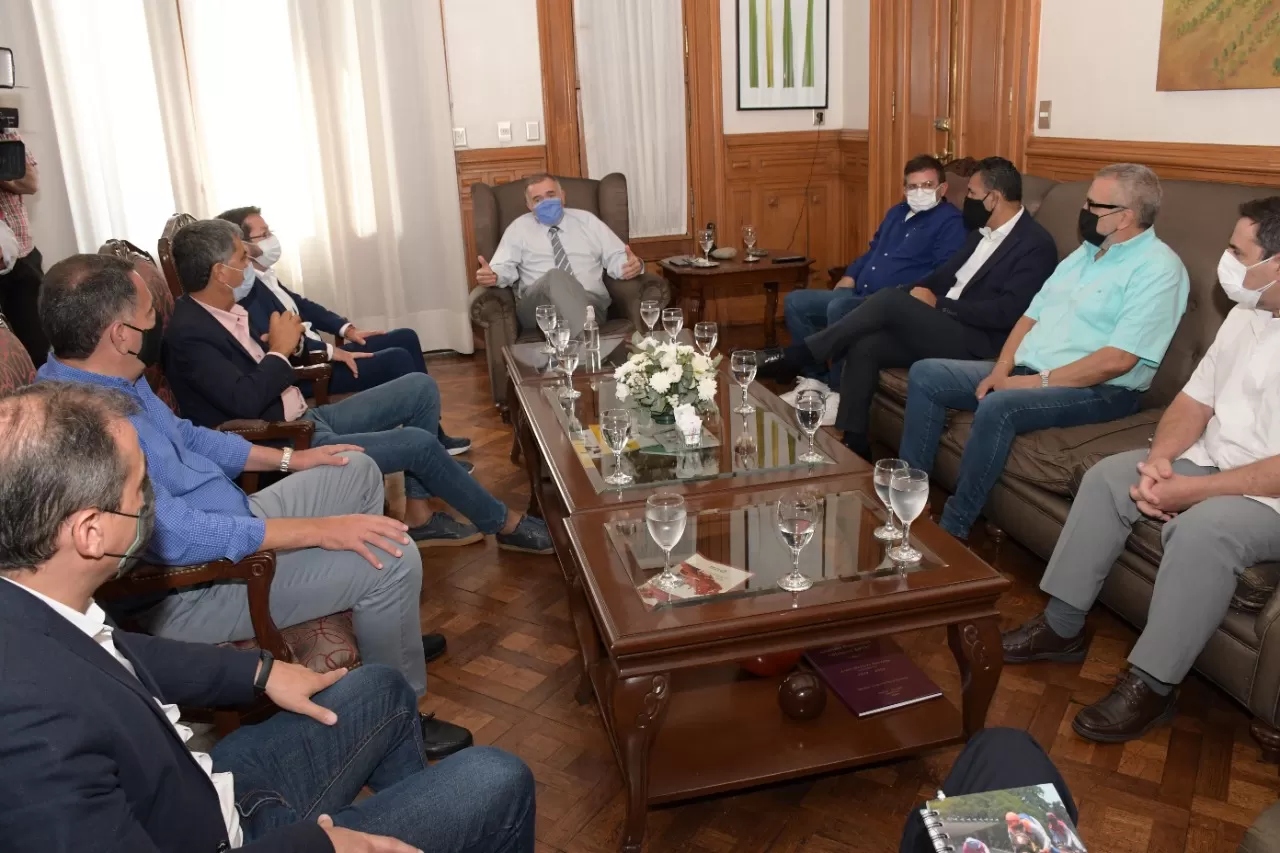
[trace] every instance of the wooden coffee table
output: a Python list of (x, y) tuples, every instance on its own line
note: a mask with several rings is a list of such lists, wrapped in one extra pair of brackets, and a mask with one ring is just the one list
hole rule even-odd
[(766, 296), (765, 333), (767, 347), (776, 345), (776, 320), (779, 286), (783, 284), (794, 284), (800, 287), (807, 287), (813, 261), (808, 259), (780, 264), (773, 263), (770, 256), (749, 264), (739, 258), (716, 262), (719, 266), (709, 267), (683, 266), (672, 264), (669, 259), (660, 262), (664, 277), (677, 289), (678, 298), (687, 298), (693, 301), (692, 315), (685, 324), (691, 327), (704, 316), (706, 307), (706, 289), (716, 287), (747, 289), (762, 288)]

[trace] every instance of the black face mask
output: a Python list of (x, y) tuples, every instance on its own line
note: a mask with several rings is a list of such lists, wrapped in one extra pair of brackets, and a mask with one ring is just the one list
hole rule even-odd
[(1100, 218), (1119, 212), (1125, 208), (1115, 209), (1101, 215), (1096, 214), (1086, 208), (1082, 208), (1079, 214), (1078, 223), (1080, 238), (1096, 247), (1100, 247), (1108, 235), (1102, 235), (1097, 228)]
[(134, 514), (117, 511), (107, 511), (112, 514), (135, 518), (137, 521), (134, 540), (123, 555), (104, 551), (104, 555), (119, 558), (116, 577), (119, 578), (135, 567), (141, 558), (147, 544), (153, 533), (155, 521), (155, 504), (154, 493), (149, 478), (143, 480), (143, 503), (138, 513)]
[(970, 232), (985, 226), (992, 216), (993, 211), (986, 209), (985, 204), (986, 199), (990, 193), (982, 198), (966, 197), (963, 204), (963, 221), (965, 226)]
[(163, 322), (161, 317), (157, 312), (155, 325), (149, 329), (141, 329), (125, 322), (124, 325), (139, 332), (142, 337), (141, 345), (138, 351), (127, 351), (140, 360), (144, 366), (148, 368), (160, 362), (163, 337)]

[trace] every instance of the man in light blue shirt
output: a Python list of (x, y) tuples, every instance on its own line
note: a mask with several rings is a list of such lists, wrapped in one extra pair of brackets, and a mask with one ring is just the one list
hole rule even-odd
[(1116, 164), (1098, 171), (1078, 218), (1084, 243), (1060, 263), (1011, 332), (996, 362), (937, 360), (918, 361), (911, 369), (900, 456), (914, 468), (931, 471), (949, 408), (975, 412), (974, 424), (963, 454), (956, 493), (947, 503), (939, 525), (960, 539), (966, 539), (1003, 467), (1014, 439), (1021, 432), (1110, 421), (1136, 412), (1141, 392), (1148, 388), (1185, 310), (1190, 282), (1183, 263), (1152, 229), (1161, 203), (1161, 188), (1155, 173), (1140, 164)]

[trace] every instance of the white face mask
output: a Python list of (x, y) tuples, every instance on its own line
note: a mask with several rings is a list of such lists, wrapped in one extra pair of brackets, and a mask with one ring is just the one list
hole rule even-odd
[(262, 267), (269, 268), (279, 261), (282, 254), (282, 249), (278, 236), (272, 235), (257, 241), (256, 245), (262, 250), (262, 254), (253, 260)]
[(1229, 250), (1225, 250), (1220, 260), (1217, 271), (1220, 283), (1228, 297), (1233, 301), (1245, 307), (1256, 309), (1262, 295), (1276, 283), (1276, 279), (1257, 289), (1245, 288), (1244, 281), (1249, 270), (1271, 261), (1275, 256), (1269, 257), (1253, 265), (1246, 266)]
[(911, 189), (906, 192), (906, 198), (909, 206), (912, 211), (917, 213), (929, 210), (938, 205), (938, 198), (936, 190), (924, 189)]

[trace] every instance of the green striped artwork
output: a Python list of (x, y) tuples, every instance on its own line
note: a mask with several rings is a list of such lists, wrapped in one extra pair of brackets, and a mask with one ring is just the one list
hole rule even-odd
[(782, 34), (783, 88), (795, 88), (793, 48), (792, 7), (792, 0), (784, 0)]
[(802, 86), (808, 88), (814, 87), (814, 0), (808, 0), (804, 61), (802, 77)]
[(766, 84), (767, 88), (773, 88), (775, 80), (773, 56), (774, 56), (773, 0), (765, 0), (765, 42)]
[(749, 52), (749, 84), (751, 88), (759, 88), (759, 73), (757, 5), (758, 0), (749, 0), (749, 37), (750, 41)]

